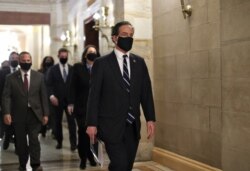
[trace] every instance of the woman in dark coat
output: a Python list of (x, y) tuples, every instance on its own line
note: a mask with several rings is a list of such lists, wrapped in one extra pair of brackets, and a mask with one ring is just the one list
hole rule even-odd
[(69, 89), (68, 101), (69, 103), (68, 108), (68, 112), (71, 114), (75, 115), (78, 127), (78, 153), (81, 160), (80, 165), (80, 169), (86, 169), (86, 164), (88, 158), (89, 161), (91, 166), (96, 166), (96, 163), (92, 154), (90, 150), (90, 141), (89, 137), (86, 133), (86, 128), (85, 124), (86, 116), (86, 111), (89, 89), (89, 85), (91, 70), (93, 64), (95, 59), (100, 56), (95, 46), (91, 45), (88, 45), (83, 52), (82, 56), (82, 60), (80, 63), (76, 63), (73, 67)]
[[(38, 71), (44, 74), (45, 82), (46, 84), (46, 79), (49, 68), (54, 65), (54, 60), (52, 56), (45, 56), (42, 61), (40, 69)], [(41, 129), (41, 133), (44, 138), (46, 135), (47, 129), (52, 129), (52, 134), (54, 134), (54, 128), (53, 124), (54, 126), (53, 111), (50, 105), (50, 111), (48, 123), (47, 125), (43, 125)]]

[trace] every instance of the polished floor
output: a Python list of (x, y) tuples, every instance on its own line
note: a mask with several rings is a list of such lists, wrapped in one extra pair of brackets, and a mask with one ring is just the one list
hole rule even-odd
[[(46, 137), (39, 137), (40, 139), (42, 152), (41, 157), (42, 164), (44, 171), (76, 171), (80, 170), (79, 167), (79, 160), (78, 156), (77, 151), (73, 152), (70, 149), (69, 142), (67, 141), (68, 135), (66, 129), (64, 129), (64, 136), (63, 149), (59, 150), (55, 150), (56, 143), (49, 132)], [(18, 160), (16, 155), (14, 151), (14, 146), (12, 142), (7, 150), (2, 150), (2, 139), (0, 142), (0, 171), (13, 171), (17, 170), (18, 166)], [(172, 170), (152, 161), (146, 161), (144, 162), (137, 162), (135, 163), (133, 171), (172, 171)], [(107, 170), (108, 162), (109, 164), (108, 158), (105, 154), (104, 159), (104, 166), (92, 167), (89, 165), (87, 165), (86, 171), (103, 171)], [(28, 162), (27, 167), (27, 171), (31, 171), (31, 169)]]

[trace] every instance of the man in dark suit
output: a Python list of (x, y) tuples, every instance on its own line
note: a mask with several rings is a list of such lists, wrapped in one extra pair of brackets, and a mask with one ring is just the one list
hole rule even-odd
[(75, 117), (72, 115), (68, 113), (67, 108), (68, 103), (67, 100), (67, 92), (69, 84), (72, 67), (71, 65), (67, 64), (68, 56), (69, 53), (67, 49), (63, 48), (61, 48), (58, 52), (59, 63), (51, 67), (48, 72), (47, 79), (47, 83), (49, 95), (49, 98), (51, 103), (54, 108), (55, 122), (55, 137), (57, 141), (57, 144), (56, 149), (62, 149), (63, 133), (62, 123), (63, 115), (63, 111), (64, 113), (65, 111), (68, 124), (69, 133), (69, 137), (72, 151), (75, 151), (77, 146), (76, 143), (76, 128)]
[[(2, 103), (4, 118), (4, 122), (8, 125), (13, 124), (15, 132), (17, 153), (19, 158), (19, 170), (26, 170), (26, 164), (30, 155), (30, 163), (33, 171), (41, 171), (43, 170), (40, 164), (40, 160), (41, 150), (40, 143), (38, 139), (38, 135), (42, 125), (47, 123), (49, 111), (47, 93), (44, 81), (43, 75), (36, 71), (30, 69), (32, 62), (31, 55), (27, 52), (21, 52), (19, 58), (19, 64), (21, 68), (20, 70), (9, 75), (6, 78), (2, 99)], [(29, 142), (27, 142), (27, 134)]]
[[(1, 69), (0, 72), (0, 108), (1, 110), (1, 99), (5, 82), (5, 79), (7, 75), (14, 72), (18, 70), (18, 66), (19, 54), (16, 52), (11, 52), (9, 56), (9, 63), (10, 65)], [(9, 145), (9, 144), (11, 141), (14, 142), (14, 137), (13, 139), (14, 133), (14, 129), (12, 125), (6, 125), (4, 124), (2, 119), (3, 119), (2, 113), (0, 110), (1, 115), (0, 118), (1, 116), (1, 137), (5, 134), (4, 138), (3, 147), (4, 150), (8, 149)]]
[(110, 159), (109, 170), (112, 171), (130, 171), (132, 170), (140, 137), (140, 129), (141, 125), (140, 118), (140, 104), (142, 107), (147, 123), (148, 138), (151, 138), (154, 134), (154, 129), (155, 115), (152, 92), (151, 84), (147, 68), (143, 58), (129, 52), (132, 47), (134, 30), (133, 26), (128, 21), (122, 21), (115, 25), (112, 30), (112, 39), (115, 44), (115, 48), (113, 52), (96, 60), (92, 69), (91, 82), (87, 108), (87, 132), (93, 143), (95, 140), (96, 133), (100, 139), (104, 141), (107, 153)]

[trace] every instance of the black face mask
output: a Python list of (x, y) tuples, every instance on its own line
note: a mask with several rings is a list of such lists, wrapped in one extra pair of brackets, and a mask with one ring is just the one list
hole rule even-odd
[(64, 65), (65, 64), (67, 63), (68, 58), (60, 58), (60, 63)]
[(93, 61), (97, 58), (97, 54), (95, 53), (91, 53), (87, 54), (87, 59), (91, 61)]
[(16, 60), (12, 60), (10, 63), (10, 65), (14, 68), (16, 68), (18, 65), (18, 61)]
[(45, 62), (44, 65), (45, 68), (48, 68), (54, 65), (53, 64), (52, 62)]
[(129, 51), (132, 47), (133, 43), (133, 38), (131, 37), (118, 37), (118, 42), (117, 43), (118, 47), (125, 51), (125, 52)]
[(22, 63), (20, 62), (19, 64), (22, 70), (27, 71), (31, 68), (32, 63)]

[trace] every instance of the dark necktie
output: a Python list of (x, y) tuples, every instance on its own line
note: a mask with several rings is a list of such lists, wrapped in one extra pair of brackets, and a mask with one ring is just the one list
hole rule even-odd
[[(127, 92), (130, 94), (130, 82), (128, 68), (127, 62), (126, 58), (128, 57), (127, 55), (123, 55), (123, 80), (126, 87)], [(132, 113), (132, 107), (130, 106), (129, 105), (127, 120), (128, 123), (132, 124), (134, 122), (135, 118)]]
[(65, 83), (67, 79), (67, 73), (64, 65), (63, 67), (63, 79)]
[(130, 82), (128, 68), (127, 62), (126, 58), (129, 57), (127, 55), (123, 55), (123, 77), (124, 83), (126, 87), (127, 92), (129, 93), (130, 91)]
[(26, 91), (28, 92), (28, 77), (27, 79), (28, 74), (26, 72), (24, 75), (24, 80), (23, 84)]

